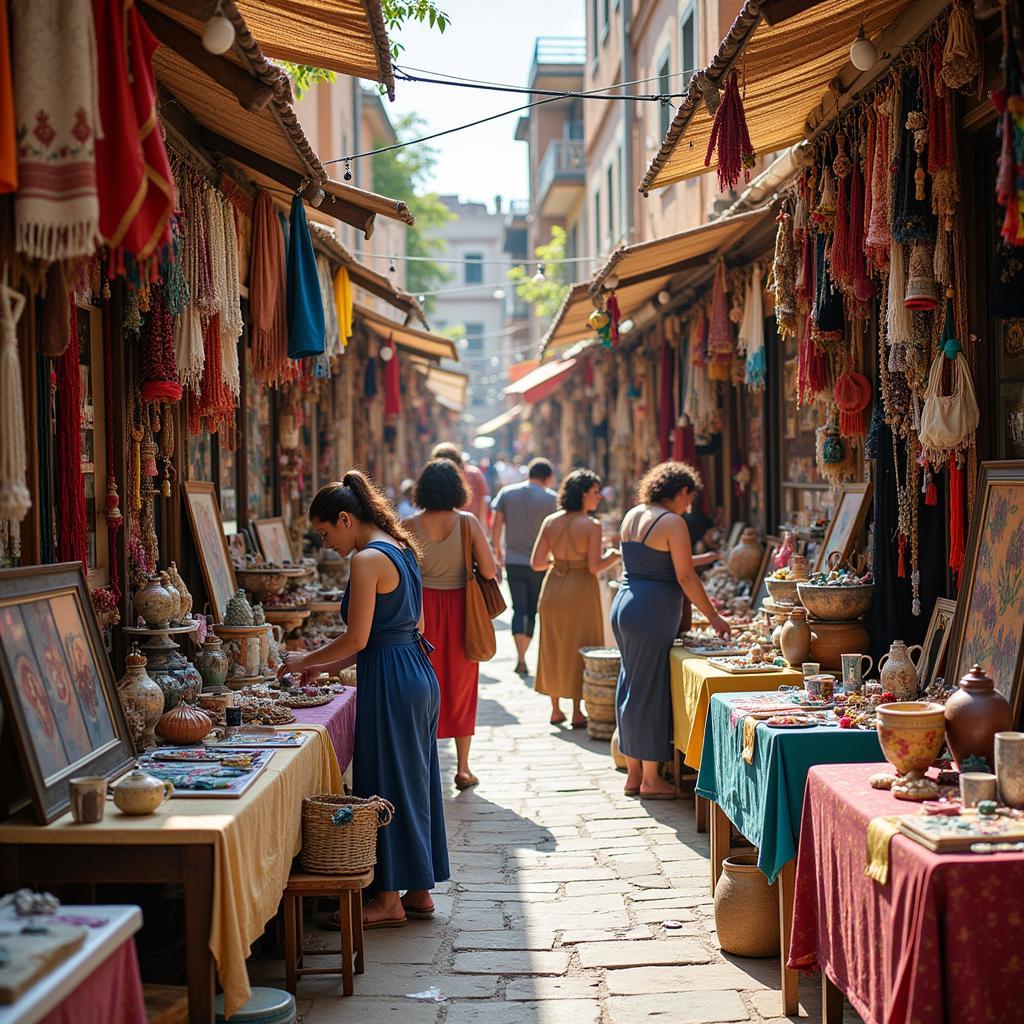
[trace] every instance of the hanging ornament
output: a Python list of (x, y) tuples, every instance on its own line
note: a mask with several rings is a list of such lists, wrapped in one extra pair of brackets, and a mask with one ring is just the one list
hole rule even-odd
[[(25, 300), (22, 295), (7, 286), (7, 271), (5, 266), (3, 282), (0, 286), (0, 519), (20, 524), (31, 505), (31, 497), (26, 485), (27, 461), (27, 448), (23, 407), (22, 376), (18, 349), (16, 327), (24, 308)], [(65, 304), (65, 319), (67, 319), (67, 308)]]
[(832, 170), (838, 180), (847, 179), (854, 168), (852, 161), (846, 152), (847, 138), (845, 132), (838, 132), (836, 136), (837, 154), (832, 165)]
[(799, 257), (794, 235), (793, 216), (784, 209), (777, 216), (777, 230), (775, 251), (769, 286), (774, 293), (775, 314), (778, 333), (782, 337), (795, 336), (797, 332), (797, 313), (796, 280), (797, 266)]
[(908, 112), (905, 128), (913, 134), (913, 148), (916, 155), (916, 167), (914, 175), (915, 187), (915, 199), (922, 202), (926, 197), (925, 187), (926, 177), (922, 157), (927, 145), (928, 131), (926, 118), (924, 112), (919, 110), (912, 110)]
[(218, 1), (215, 15), (210, 17), (204, 26), (201, 38), (203, 47), (209, 52), (216, 55), (224, 54), (234, 45), (236, 36), (233, 24), (223, 13), (222, 4)]
[(763, 297), (761, 279), (761, 268), (759, 263), (755, 263), (749, 280), (744, 307), (744, 317), (739, 329), (740, 345), (746, 353), (744, 371), (746, 386), (753, 391), (765, 390), (766, 365)]
[(705, 167), (710, 166), (712, 156), (717, 148), (718, 156), (717, 172), (720, 189), (724, 192), (734, 188), (742, 172), (745, 181), (749, 181), (749, 171), (754, 165), (756, 157), (750, 138), (738, 84), (738, 74), (733, 70), (727, 77), (724, 92), (715, 116), (704, 163)]
[(950, 15), (942, 58), (941, 79), (949, 88), (965, 92), (972, 92), (984, 68), (983, 52), (977, 24), (974, 16), (973, 5), (966, 0), (956, 0)]

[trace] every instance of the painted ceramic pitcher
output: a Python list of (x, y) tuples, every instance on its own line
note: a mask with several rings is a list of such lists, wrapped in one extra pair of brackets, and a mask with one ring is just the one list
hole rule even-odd
[(880, 679), (884, 692), (892, 692), (895, 701), (912, 701), (916, 699), (918, 690), (917, 667), (912, 655), (915, 650), (919, 661), (922, 651), (921, 645), (914, 645), (908, 648), (903, 640), (894, 640), (891, 645), (889, 652), (879, 660)]

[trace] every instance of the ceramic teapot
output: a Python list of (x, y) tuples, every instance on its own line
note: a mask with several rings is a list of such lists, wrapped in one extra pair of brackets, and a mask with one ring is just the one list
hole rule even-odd
[(174, 788), (170, 781), (164, 781), (146, 773), (136, 766), (134, 770), (126, 775), (113, 789), (113, 799), (115, 804), (122, 813), (129, 815), (144, 815), (152, 813), (167, 799), (172, 795)]
[(895, 701), (912, 701), (916, 699), (918, 690), (917, 671), (917, 664), (913, 659), (912, 655), (915, 650), (919, 661), (923, 650), (921, 645), (912, 645), (909, 649), (903, 640), (893, 640), (888, 653), (879, 660), (879, 676), (884, 692), (892, 692)]

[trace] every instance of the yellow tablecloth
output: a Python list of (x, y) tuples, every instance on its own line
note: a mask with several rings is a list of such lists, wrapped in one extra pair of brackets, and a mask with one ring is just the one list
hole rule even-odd
[(699, 769), (706, 721), (711, 694), (717, 693), (760, 691), (772, 691), (785, 684), (802, 685), (802, 672), (790, 669), (768, 673), (757, 673), (734, 675), (710, 665), (704, 657), (688, 653), (680, 647), (673, 647), (670, 653), (670, 681), (673, 717), (673, 743), (676, 750), (683, 753), (684, 761), (690, 768)]
[(68, 813), (46, 826), (33, 825), (31, 815), (25, 812), (0, 825), (0, 844), (34, 843), (121, 845), (164, 844), (168, 845), (212, 843), (215, 847), (214, 894), (210, 947), (224, 992), (226, 1012), (231, 1015), (251, 994), (245, 961), (252, 943), (261, 935), (268, 920), (276, 913), (293, 861), (301, 846), (301, 806), (303, 797), (320, 793), (341, 793), (341, 775), (331, 741), (323, 726), (303, 725), (299, 729), (313, 733), (302, 747), (277, 749), (270, 763), (245, 795), (237, 799), (199, 798), (172, 798), (151, 815), (130, 818), (109, 805), (103, 821), (89, 826), (76, 825)]

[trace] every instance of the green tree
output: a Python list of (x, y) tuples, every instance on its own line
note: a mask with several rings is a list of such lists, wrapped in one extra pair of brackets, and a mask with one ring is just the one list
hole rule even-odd
[(550, 239), (545, 243), (538, 245), (535, 250), (536, 262), (543, 267), (544, 280), (534, 281), (535, 269), (533, 265), (513, 267), (506, 275), (513, 282), (517, 296), (532, 307), (536, 315), (543, 319), (549, 319), (557, 313), (569, 289), (569, 285), (565, 278), (566, 232), (561, 226), (553, 226)]
[[(404, 201), (415, 218), (415, 224), (406, 230), (406, 255), (419, 258), (408, 261), (407, 269), (407, 288), (413, 294), (425, 293), (436, 289), (452, 278), (448, 269), (434, 258), (444, 253), (445, 245), (437, 232), (454, 216), (441, 202), (436, 191), (426, 191), (436, 163), (436, 149), (423, 144), (391, 150), (372, 157), (373, 190), (386, 196)], [(424, 121), (418, 114), (408, 114), (398, 118), (394, 126), (399, 143), (422, 135)], [(381, 148), (387, 144), (385, 140), (375, 140), (372, 148)], [(427, 296), (426, 306), (429, 311), (434, 305), (432, 297)]]

